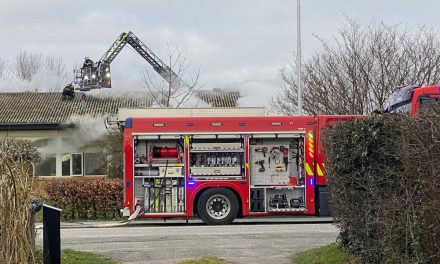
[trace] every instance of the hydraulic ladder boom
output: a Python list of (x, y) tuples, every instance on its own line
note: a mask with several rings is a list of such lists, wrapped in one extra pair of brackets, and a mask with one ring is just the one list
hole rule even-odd
[(110, 65), (127, 43), (137, 51), (139, 55), (143, 57), (164, 80), (170, 84), (180, 86), (188, 86), (178, 75), (157, 56), (134, 34), (131, 31), (127, 33), (122, 33), (101, 58), (98, 62), (93, 63), (90, 59), (86, 58), (82, 68), (75, 70), (75, 84), (79, 85), (79, 90), (87, 91), (92, 89), (111, 88), (111, 82)]

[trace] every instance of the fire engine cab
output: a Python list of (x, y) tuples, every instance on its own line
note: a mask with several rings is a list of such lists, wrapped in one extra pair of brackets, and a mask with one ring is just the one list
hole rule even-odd
[(421, 87), (417, 85), (407, 85), (409, 86), (398, 87), (388, 98), (386, 105), (385, 113), (402, 112), (408, 112), (413, 115), (416, 115), (422, 107), (423, 108), (428, 107), (434, 104), (438, 104), (440, 100), (440, 85), (434, 85)]
[(324, 159), (319, 142), (322, 128), (328, 123), (353, 117), (347, 116), (249, 116), (236, 117), (216, 116), (194, 117), (129, 118), (125, 121), (124, 138), (125, 172), (124, 187), (125, 193), (124, 197), (125, 215), (131, 214), (140, 206), (140, 213), (138, 217), (152, 218), (199, 217), (207, 224), (229, 224), (237, 217), (280, 215), (329, 215), (327, 184)]

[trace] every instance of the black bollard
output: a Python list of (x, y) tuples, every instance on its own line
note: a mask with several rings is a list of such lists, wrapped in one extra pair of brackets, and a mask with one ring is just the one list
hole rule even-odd
[(44, 204), (43, 207), (43, 246), (44, 264), (59, 264), (61, 259), (60, 253), (61, 255), (60, 228), (60, 219), (61, 209), (57, 208)]

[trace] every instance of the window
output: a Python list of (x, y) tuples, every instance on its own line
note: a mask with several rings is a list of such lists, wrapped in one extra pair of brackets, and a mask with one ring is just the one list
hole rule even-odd
[(35, 176), (56, 176), (56, 158), (54, 154), (50, 154), (52, 155), (47, 155), (43, 157), (42, 156), (42, 160), (36, 168)]
[(62, 176), (82, 176), (83, 174), (83, 154), (81, 153), (75, 153), (71, 154), (63, 154), (62, 157)]
[(75, 154), (71, 154), (71, 175), (74, 176), (82, 176), (83, 174), (83, 154), (81, 153), (73, 153)]
[(397, 107), (390, 111), (391, 113), (395, 112), (400, 113), (406, 113), (410, 112), (412, 103), (410, 102), (408, 102), (408, 103), (401, 105)]
[(100, 153), (84, 153), (84, 165), (85, 175), (105, 175), (106, 173), (106, 158), (104, 154)]
[(63, 155), (62, 156), (62, 176), (69, 176), (71, 175), (70, 170), (70, 165), (71, 155), (69, 154), (65, 154)]
[(426, 95), (419, 97), (420, 105), (421, 108), (428, 107), (432, 105), (437, 104), (440, 102), (440, 98), (438, 97), (437, 97)]
[(102, 153), (74, 153), (70, 154), (63, 154), (61, 158), (62, 158), (62, 176), (73, 176), (96, 175), (106, 175), (106, 155)]

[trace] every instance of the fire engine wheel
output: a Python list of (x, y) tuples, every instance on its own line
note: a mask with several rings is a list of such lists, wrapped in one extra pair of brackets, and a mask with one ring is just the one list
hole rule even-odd
[(231, 223), (237, 216), (239, 209), (239, 205), (238, 200), (236, 196), (231, 190), (224, 188), (211, 188), (202, 193), (198, 201), (197, 208), (199, 217), (207, 224), (212, 225), (222, 225)]

